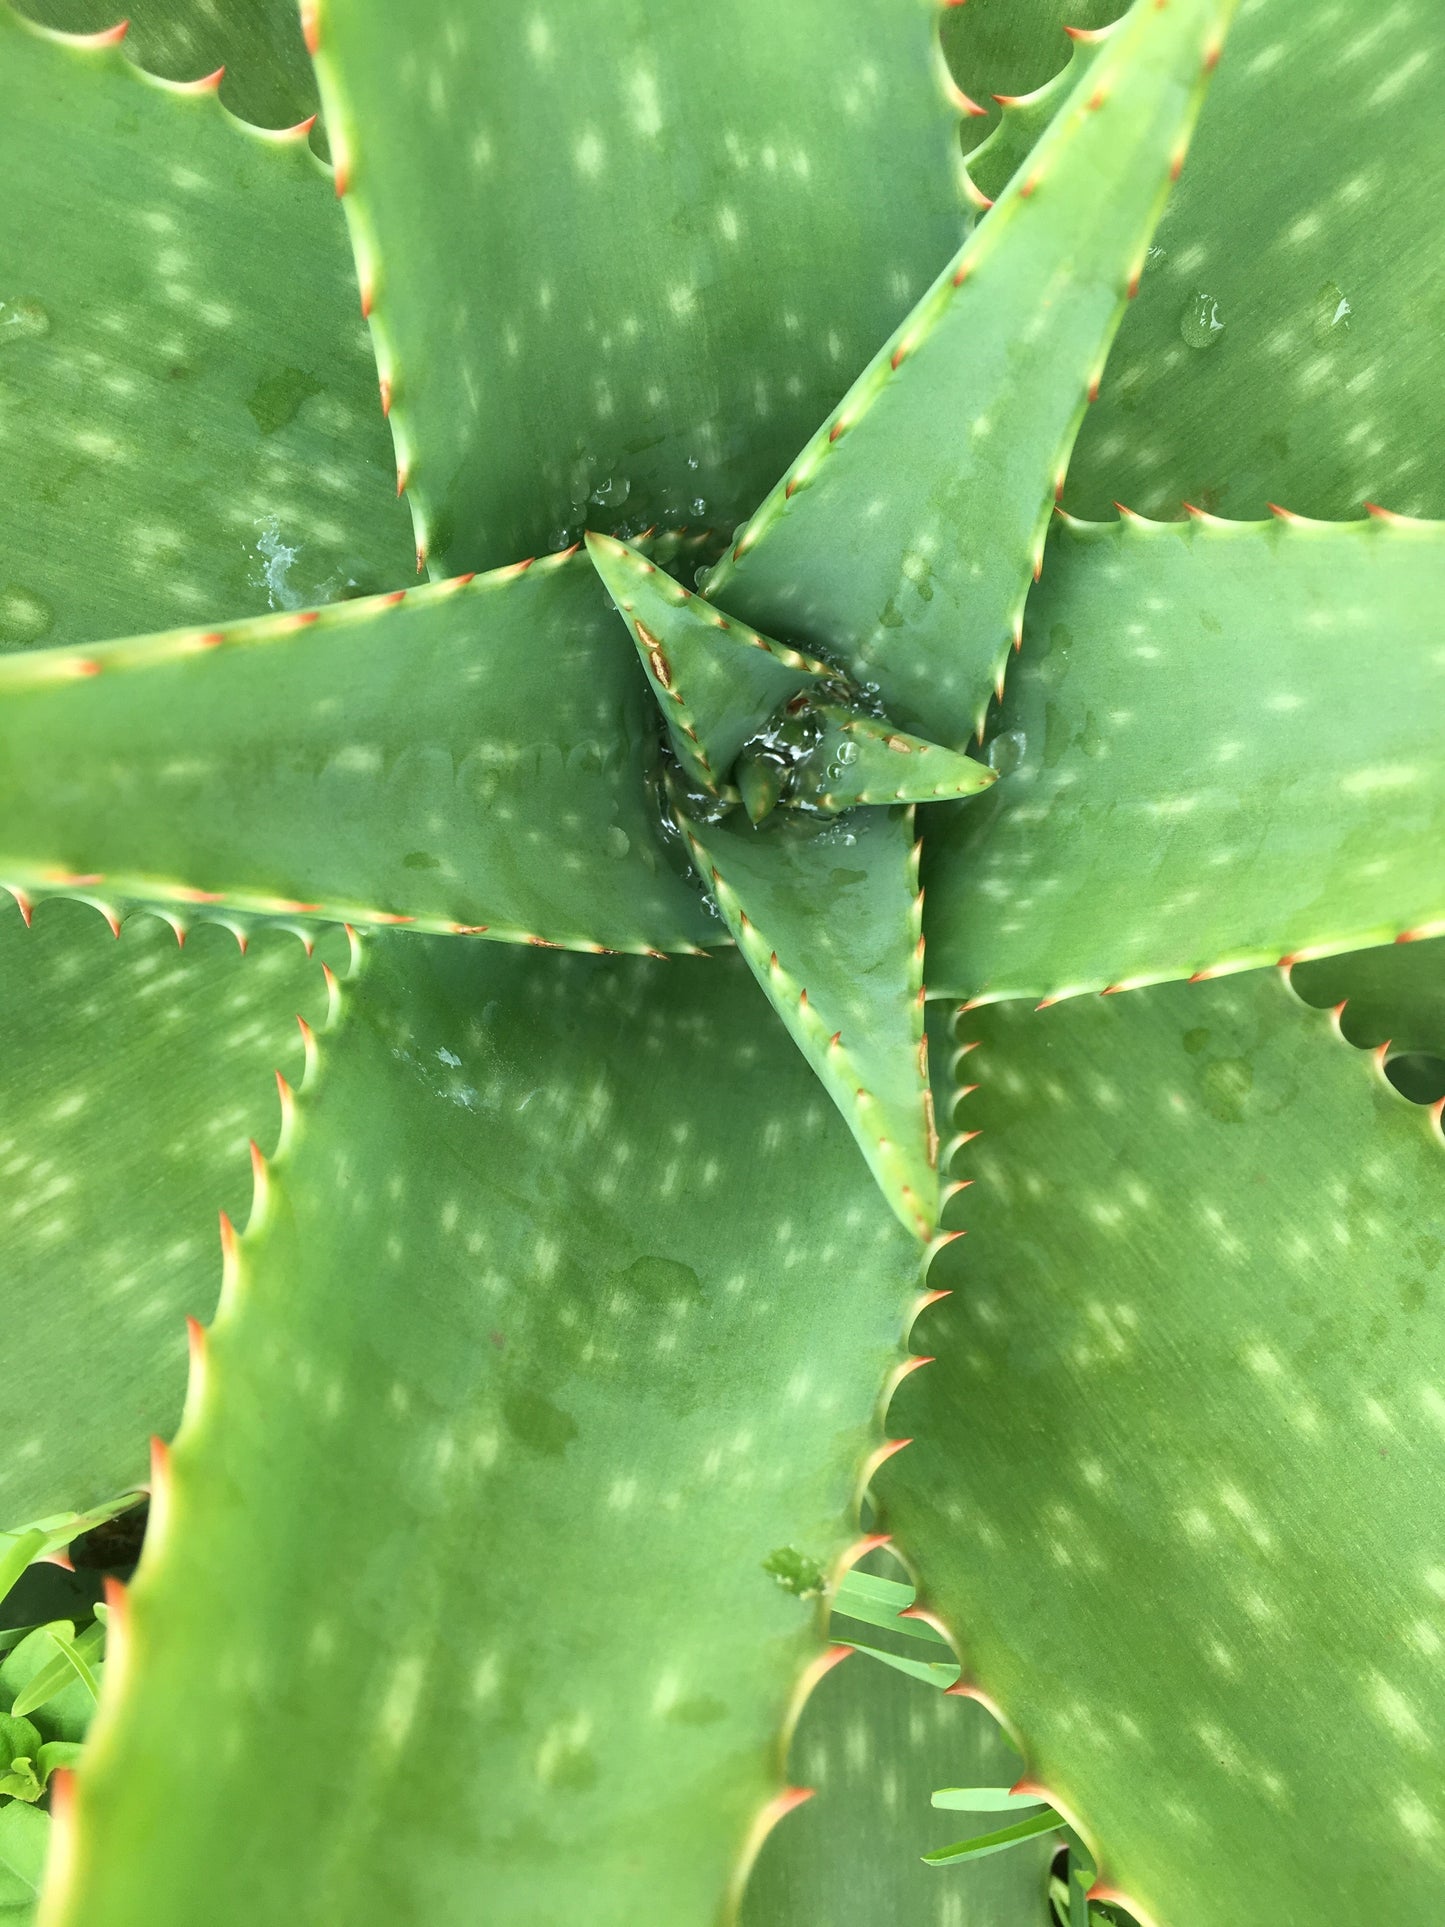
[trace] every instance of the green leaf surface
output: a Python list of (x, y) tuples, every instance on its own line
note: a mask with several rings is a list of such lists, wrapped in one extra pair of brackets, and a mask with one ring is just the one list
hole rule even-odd
[(931, 1281), (964, 1286), (922, 1314), (914, 1342), (937, 1361), (902, 1382), (888, 1421), (916, 1439), (874, 1482), (888, 1527), (920, 1570), (924, 1597), (960, 1640), (966, 1677), (1000, 1707), (1037, 1783), (1077, 1825), (1099, 1860), (1103, 1885), (1145, 1919), (1207, 1927), (1361, 1919), (1424, 1927), (1439, 1915), (1438, 1795), (1445, 1767), (1445, 1539), (1438, 1500), (1445, 1464), (1445, 1151), (1438, 1129), (1268, 971), (1209, 986), (1173, 985), (1038, 1013), (1010, 1004), (964, 1014), (958, 1030), (971, 1087), (954, 1120), (974, 1136), (957, 1159), (964, 1259)]
[(818, 1644), (815, 1606), (775, 1578), (779, 1548), (797, 1547), (815, 1571), (832, 1566), (851, 1530), (854, 1482), (878, 1431), (870, 1410), (917, 1282), (917, 1250), (864, 1180), (852, 1142), (735, 958), (662, 966), (396, 935), (374, 940), (327, 1033), (209, 1338), (131, 1596), (122, 1691), (104, 1702), (79, 1784), (73, 1879), (53, 1900), (56, 1922), (127, 1923), (387, 1920), (508, 1926), (713, 1926), (755, 1820), (782, 1783), (777, 1740), (793, 1685)]
[(557, 0), (545, 9), (459, 9), (449, 0), (322, 0), (313, 10), (321, 91), (363, 281), (374, 289), (373, 329), (420, 541), (442, 572), (492, 566), (571, 541), (586, 524), (625, 534), (662, 519), (730, 531), (958, 245), (964, 222), (954, 106), (937, 44), (937, 0), (723, 0), (680, 17), (664, 0), (643, 0), (600, 17), (594, 0)]
[(933, 1235), (938, 1212), (937, 1147), (924, 1041), (921, 915), (911, 809), (859, 810), (830, 823), (789, 813), (755, 828), (736, 817), (712, 824), (683, 820), (696, 863), (749, 967), (841, 1113), (890, 1205), (909, 1229), (926, 1241)]
[[(315, 82), (302, 37), (296, 0), (131, 0), (127, 0), (130, 12), (124, 49), (146, 71), (179, 82), (194, 82), (224, 66), (220, 99), (237, 116), (258, 126), (281, 129), (294, 126), (317, 111)], [(47, 26), (72, 33), (91, 34), (115, 29), (118, 17), (115, 0), (20, 0), (22, 12)]]
[(1132, 518), (1121, 524), (1063, 526), (1030, 605), (1023, 661), (1006, 694), (989, 760), (1006, 775), (990, 794), (955, 811), (931, 811), (926, 853), (930, 995), (1049, 996), (1270, 962), (1292, 952), (1384, 941), (1445, 920), (1445, 769), (1439, 753), (1445, 682), (1437, 614), (1445, 580), (1445, 529), (1438, 525), (1143, 524)]
[(606, 536), (588, 534), (586, 551), (624, 618), (684, 769), (706, 789), (715, 792), (727, 777), (742, 745), (791, 697), (830, 673), (827, 667), (736, 623), (683, 587), (638, 549)]
[(0, 176), (12, 184), (0, 292), (0, 442), (6, 477), (0, 500), (0, 649), (79, 643), (176, 624), (290, 609), (408, 580), (413, 569), (405, 515), (392, 498), (391, 460), (344, 232), (325, 171), (301, 139), (267, 135), (239, 124), (208, 93), (179, 91), (140, 72), (115, 44), (89, 47), (55, 40), (0, 3)]
[(208, 631), (188, 630), (105, 647), (84, 657), (48, 650), (0, 660), (0, 876), (23, 891), (48, 885), (103, 889), (149, 901), (393, 923), (582, 947), (692, 949), (722, 935), (680, 858), (665, 851), (648, 774), (660, 751), (655, 711), (623, 630), (584, 555), (551, 557), (533, 568)]
[(913, 1586), (854, 1569), (844, 1575), (833, 1594), (833, 1614), (915, 1636), (936, 1643), (945, 1643), (942, 1634), (925, 1621), (910, 1619), (905, 1626), (899, 1624), (899, 1615), (913, 1605), (916, 1596)]
[(54, 1657), (48, 1657), (15, 1697), (11, 1708), (12, 1716), (19, 1720), (34, 1711), (44, 1709), (74, 1685), (79, 1685), (92, 1708), (98, 1697), (97, 1671), (92, 1662), (98, 1659), (103, 1646), (103, 1629), (97, 1622), (77, 1638), (71, 1622), (56, 1622), (39, 1629), (32, 1637), (44, 1643)]
[(0, 1918), (14, 1927), (28, 1927), (38, 1894), (49, 1842), (50, 1815), (36, 1807), (20, 1802), (10, 1802), (0, 1807)]
[(1044, 1835), (1057, 1835), (1060, 1825), (1060, 1818), (1051, 1808), (1003, 1828), (973, 1836), (949, 1846), (932, 1850), (921, 1857), (931, 1867), (947, 1866), (1004, 1852)]
[(1332, 1008), (1344, 1002), (1340, 1028), (1351, 1043), (1370, 1049), (1389, 1044), (1392, 1055), (1417, 1052), (1445, 1058), (1445, 937), (1428, 941), (1380, 947), (1295, 964), (1290, 973), (1293, 989), (1311, 1005)]
[(1445, 425), (1445, 288), (1429, 244), (1445, 194), (1445, 66), (1438, 54), (1435, 13), (1422, 5), (1353, 0), (1301, 10), (1295, 0), (1258, 0), (1241, 14), (1225, 51), (1188, 168), (1156, 235), (1156, 252), (1076, 451), (1064, 499), (1073, 513), (1102, 518), (1113, 499), (1151, 516), (1179, 515), (1183, 501), (1234, 518), (1261, 516), (1270, 500), (1305, 515), (1346, 519), (1372, 499), (1402, 513), (1445, 516), (1438, 448)]
[(4, 1441), (0, 1456), (0, 1521), (38, 1526), (19, 1565), (87, 1529), (67, 1508), (105, 1502), (145, 1477), (147, 1437), (174, 1424), (185, 1386), (185, 1314), (208, 1315), (221, 1280), (216, 1210), (243, 1217), (249, 1192), (248, 1137), (273, 1145), (277, 1128), (276, 1069), (295, 1082), (304, 1062), (296, 1013), (317, 1021), (326, 1005), (321, 974), (294, 939), (267, 932), (243, 959), (230, 935), (214, 927), (198, 930), (182, 951), (165, 925), (147, 917), (126, 923), (118, 944), (100, 917), (82, 903), (48, 903), (37, 908), (31, 930), (9, 904), (0, 914), (0, 1030), (5, 1040), (5, 1107), (0, 1122), (0, 1194)]
[(930, 1803), (937, 1809), (977, 1812), (984, 1811), (1008, 1811), (1039, 1806), (1039, 1800), (1033, 1794), (1013, 1792), (1008, 1786), (976, 1786), (972, 1787), (950, 1787), (934, 1790)]
[(817, 711), (823, 732), (805, 763), (794, 772), (790, 802), (804, 802), (834, 813), (859, 805), (887, 805), (899, 802), (926, 803), (975, 794), (991, 786), (997, 774), (972, 758), (898, 730), (884, 720), (822, 704)]
[(1070, 450), (1206, 89), (1208, 67), (1235, 0), (1176, 0), (1167, 10), (1141, 0), (1108, 40), (1018, 178), (793, 463), (708, 580), (708, 593), (735, 613), (797, 643), (835, 656), (863, 684), (876, 684), (895, 722), (955, 747), (982, 725), (991, 691), (1001, 680)]
[(741, 1927), (913, 1927), (913, 1923), (947, 1922), (949, 1927), (1047, 1927), (1046, 1876), (1050, 1847), (1043, 1843), (943, 1883), (920, 1860), (938, 1833), (928, 1796), (939, 1775), (967, 1770), (1006, 1775), (1018, 1773), (1017, 1757), (996, 1724), (977, 1703), (932, 1692), (856, 1657), (829, 1672), (806, 1704), (791, 1750), (790, 1777), (816, 1790), (813, 1797), (769, 1836), (747, 1888)]
[[(21, 1709), (20, 1717), (29, 1718), (46, 1741), (76, 1743), (84, 1740), (96, 1711), (97, 1692), (104, 1679), (105, 1665), (86, 1662), (89, 1681), (59, 1653), (59, 1644), (75, 1630), (70, 1622), (54, 1622), (31, 1631), (0, 1663), (0, 1702)], [(99, 1632), (93, 1625), (87, 1633)]]

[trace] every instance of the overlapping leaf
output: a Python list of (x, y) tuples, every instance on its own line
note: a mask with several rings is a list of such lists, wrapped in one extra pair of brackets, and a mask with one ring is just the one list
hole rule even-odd
[(1445, 1767), (1445, 1699), (1437, 1656), (1445, 1633), (1445, 1551), (1436, 1499), (1445, 1470), (1444, 1147), (1430, 1114), (1406, 1103), (1272, 972), (1215, 985), (1166, 987), (1036, 1014), (1011, 1004), (964, 1014), (960, 1126), (974, 1136), (958, 1158), (967, 1286), (923, 1314), (914, 1341), (938, 1360), (903, 1382), (888, 1421), (916, 1438), (876, 1481), (894, 1535), (921, 1568), (924, 1596), (959, 1636), (966, 1673), (1002, 1706), (1029, 1765), (1100, 1855), (1103, 1885), (1137, 1902), (1140, 1918), (1198, 1926), (1356, 1917), (1424, 1927), (1438, 1912), (1438, 1790)]
[(664, 849), (648, 778), (659, 749), (655, 711), (622, 629), (585, 557), (580, 554), (489, 577), (211, 631), (189, 631), (107, 647), (84, 657), (45, 651), (0, 661), (0, 877), (22, 887), (102, 887), (132, 898), (400, 923), (581, 947), (690, 949), (722, 935), (677, 854)]
[(406, 582), (413, 572), (405, 515), (392, 498), (391, 462), (344, 232), (324, 170), (301, 140), (268, 136), (237, 124), (206, 92), (177, 91), (140, 73), (117, 47), (62, 44), (23, 21), (7, 2), (0, 5), (0, 176), (12, 182), (0, 298), (0, 440), (6, 479), (0, 502), (0, 649), (79, 643), (181, 623), (283, 610)]
[(832, 823), (784, 814), (755, 829), (736, 816), (722, 823), (683, 822), (696, 861), (749, 967), (844, 1118), (892, 1208), (915, 1235), (928, 1240), (935, 1230), (938, 1204), (937, 1145), (924, 1039), (922, 915), (911, 809), (856, 810)]
[[(220, 88), (222, 102), (240, 117), (262, 127), (291, 128), (317, 111), (316, 91), (294, 0), (180, 0), (130, 0), (126, 52), (148, 71), (181, 82), (194, 82), (224, 67)], [(53, 28), (84, 35), (115, 29), (118, 17), (114, 0), (19, 0), (26, 15)]]
[(1165, 10), (1143, 0), (1113, 32), (1021, 174), (803, 450), (708, 579), (708, 594), (733, 613), (807, 647), (832, 652), (860, 682), (875, 683), (894, 722), (947, 745), (961, 745), (982, 724), (991, 690), (1000, 681), (1070, 449), (1189, 136), (1234, 0), (1178, 0)]
[(310, 10), (321, 86), (363, 280), (373, 288), (377, 345), (420, 539), (444, 570), (497, 565), (574, 538), (584, 523), (624, 533), (663, 519), (727, 529), (753, 507), (789, 455), (957, 246), (963, 222), (954, 108), (944, 81), (934, 0), (797, 0), (762, 17), (752, 0), (729, 0), (686, 16), (655, 0), (608, 14), (604, 34), (592, 0), (500, 14), (423, 0), (402, 11), (381, 0), (322, 0)]
[(1298, 950), (1383, 941), (1445, 920), (1445, 771), (1439, 754), (1445, 687), (1437, 614), (1445, 579), (1445, 528), (1437, 526), (1144, 525), (1134, 521), (1065, 527), (1056, 537), (1030, 606), (1023, 662), (1011, 680), (989, 755), (1004, 780), (950, 817), (936, 810), (926, 846), (930, 992), (968, 997), (1046, 996), (1271, 961)]
[(857, 1151), (735, 958), (661, 966), (396, 935), (373, 940), (272, 1169), (207, 1348), (131, 1604), (121, 1692), (106, 1699), (78, 1791), (78, 1824), (56, 1921), (251, 1924), (260, 1918), (474, 1920), (481, 1891), (489, 1922), (712, 1925), (757, 1815), (782, 1782), (776, 1740), (793, 1685), (817, 1643), (816, 1596), (849, 1531), (853, 1481), (876, 1432), (867, 1415), (916, 1282), (916, 1247), (864, 1181)]
[(1307, 1002), (1323, 1008), (1346, 1004), (1340, 1021), (1344, 1035), (1357, 1046), (1375, 1048), (1389, 1044), (1393, 1054), (1420, 1053), (1445, 1058), (1445, 937), (1431, 941), (1384, 947), (1297, 963), (1291, 971), (1292, 986)]
[[(249, 1187), (248, 1137), (273, 1145), (278, 1117), (274, 1071), (298, 1078), (303, 1056), (296, 1015), (317, 1019), (325, 1007), (321, 972), (292, 937), (263, 933), (244, 960), (227, 932), (200, 929), (182, 951), (162, 922), (141, 918), (125, 924), (118, 944), (94, 910), (76, 903), (41, 904), (29, 931), (8, 899), (0, 918), (0, 1028), (5, 1040), (5, 1098), (0, 1114), (0, 1211), (5, 1255), (0, 1277), (5, 1422), (0, 1464), (0, 1526), (11, 1528), (103, 1502), (144, 1478), (148, 1435), (173, 1425), (185, 1385), (184, 1315), (209, 1315), (221, 1280), (216, 1211), (243, 1216)], [(61, 1544), (85, 1526), (59, 1519)], [(28, 1557), (48, 1551), (56, 1535), (43, 1533)]]

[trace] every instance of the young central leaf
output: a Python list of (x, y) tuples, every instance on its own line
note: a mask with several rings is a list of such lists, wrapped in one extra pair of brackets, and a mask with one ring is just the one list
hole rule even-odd
[(754, 829), (735, 815), (723, 824), (684, 823), (693, 853), (748, 964), (847, 1121), (885, 1195), (901, 1220), (923, 1240), (932, 1237), (938, 1212), (937, 1145), (924, 1044), (921, 915), (911, 809), (861, 810), (830, 824), (790, 813)]
[[(780, 766), (779, 801), (833, 815), (858, 805), (931, 802), (974, 795), (996, 782), (996, 771), (976, 760), (893, 728), (886, 720), (826, 702), (785, 714), (777, 728), (741, 763), (738, 780), (748, 803), (749, 771), (774, 761)], [(749, 806), (750, 815), (764, 814)]]
[(734, 622), (699, 597), (694, 596), (632, 546), (610, 537), (590, 533), (585, 540), (590, 557), (628, 624), (678, 754), (688, 772), (711, 793), (718, 791), (743, 745), (775, 711), (806, 687), (834, 673), (825, 666)]

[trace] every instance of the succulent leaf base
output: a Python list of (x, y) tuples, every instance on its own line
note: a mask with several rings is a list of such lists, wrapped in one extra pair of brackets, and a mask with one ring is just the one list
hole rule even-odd
[(0, 1918), (47, 1927), (348, 1927), (362, 1920), (507, 1927), (1308, 1927), (1436, 1922), (1445, 1839), (1445, 693), (1442, 300), (1430, 244), (1445, 183), (1445, 73), (1423, 5), (1342, 0), (1305, 24), (1285, 0), (1098, 0), (1064, 37), (1054, 0), (721, 0), (709, 9), (471, 0), (140, 0), (128, 33), (79, 0), (0, 0), (0, 168), (11, 188), (0, 268), (0, 1090), (0, 1298), (8, 1387), (0, 1465)]

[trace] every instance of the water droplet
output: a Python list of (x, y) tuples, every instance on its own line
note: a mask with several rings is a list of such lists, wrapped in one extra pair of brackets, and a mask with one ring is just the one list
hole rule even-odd
[(260, 534), (255, 545), (257, 559), (261, 564), (260, 585), (267, 589), (269, 606), (273, 609), (293, 610), (302, 607), (306, 599), (302, 591), (289, 581), (288, 577), (301, 552), (301, 545), (289, 546), (280, 539), (278, 516), (272, 515), (255, 523)]
[(630, 849), (630, 837), (620, 826), (614, 825), (608, 828), (605, 840), (608, 853), (618, 859), (626, 857)]
[(1216, 299), (1206, 294), (1196, 294), (1181, 313), (1179, 325), (1181, 337), (1190, 348), (1205, 349), (1214, 346), (1222, 336), (1226, 326)]
[(593, 488), (590, 497), (591, 501), (604, 507), (619, 507), (626, 502), (630, 491), (630, 479), (624, 475), (616, 475), (606, 479)]
[(1317, 291), (1312, 332), (1317, 343), (1321, 345), (1334, 345), (1349, 331), (1352, 306), (1339, 284), (1333, 281), (1325, 281)]
[(699, 592), (705, 592), (712, 572), (711, 565), (701, 564), (694, 572), (694, 584)]
[(39, 643), (54, 625), (55, 611), (43, 597), (13, 582), (0, 586), (0, 643), (23, 646)]
[(857, 761), (859, 753), (858, 745), (850, 740), (846, 740), (838, 745), (836, 752), (836, 759), (839, 764), (845, 767), (850, 765)]
[(1000, 776), (1006, 776), (1016, 770), (1022, 762), (1027, 749), (1027, 740), (1024, 731), (1015, 729), (1003, 732), (996, 736), (988, 743), (985, 754), (988, 767)]
[(33, 300), (7, 301), (0, 300), (0, 346), (41, 337), (49, 333), (51, 324), (49, 315), (43, 306)]
[(687, 467), (691, 470), (696, 470), (699, 465), (698, 458), (690, 455), (687, 459)]
[(691, 511), (694, 516), (701, 517), (706, 513), (707, 504), (705, 498), (697, 497), (692, 501)]

